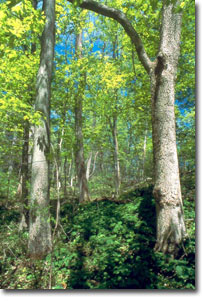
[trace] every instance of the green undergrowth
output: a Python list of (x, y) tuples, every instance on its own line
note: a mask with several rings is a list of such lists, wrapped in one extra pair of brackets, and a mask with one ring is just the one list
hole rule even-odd
[(32, 261), (27, 257), (27, 246), (28, 232), (19, 233), (17, 225), (16, 212), (13, 212), (13, 221), (10, 213), (8, 221), (0, 225), (1, 229), (0, 239), (2, 246), (0, 252), (0, 272), (1, 288), (8, 289), (127, 289), (195, 289), (195, 246), (194, 201), (185, 200), (185, 217), (189, 236), (177, 259), (172, 259), (160, 253), (155, 253), (153, 249), (155, 242), (155, 205), (152, 196), (152, 187), (144, 187), (125, 194), (117, 201), (106, 199), (99, 200), (84, 204), (78, 205), (66, 202), (61, 207), (61, 225), (54, 241), (53, 251), (44, 260)]

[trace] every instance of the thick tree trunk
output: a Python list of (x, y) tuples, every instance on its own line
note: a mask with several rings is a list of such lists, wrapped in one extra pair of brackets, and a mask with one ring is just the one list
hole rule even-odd
[[(182, 205), (176, 144), (174, 105), (175, 95), (175, 80), (179, 54), (179, 48), (181, 28), (181, 20), (182, 18), (179, 6), (181, 2), (180, 0), (175, 1), (163, 0), (161, 35), (160, 49), (156, 61), (151, 61), (145, 50), (143, 43), (138, 33), (132, 25), (125, 14), (120, 10), (107, 6), (102, 3), (92, 0), (82, 0), (79, 5), (82, 8), (88, 9), (113, 19), (121, 24), (130, 38), (135, 47), (140, 61), (151, 78), (152, 106), (153, 137), (154, 157), (154, 182), (155, 180), (154, 195), (156, 200), (157, 212), (157, 237), (156, 250), (175, 254), (184, 239), (185, 233), (185, 229)], [(72, 4), (75, 0), (69, 0)]]
[[(79, 202), (89, 201), (89, 194), (87, 181), (86, 174), (86, 170), (84, 156), (83, 138), (82, 125), (82, 111), (83, 99), (85, 75), (83, 74), (82, 73), (81, 78), (78, 87), (78, 91), (75, 100), (75, 126), (76, 144), (75, 148), (76, 164), (76, 168), (78, 181), (79, 193)], [(76, 56), (80, 59), (82, 58), (82, 32), (76, 35), (76, 44), (75, 48), (76, 52)]]
[(51, 251), (52, 246), (51, 237), (51, 233), (49, 213), (49, 164), (50, 142), (50, 101), (51, 79), (54, 54), (55, 32), (55, 0), (44, 0), (43, 7), (46, 18), (46, 22), (43, 34), (41, 40), (41, 48), (40, 65), (37, 77), (37, 89), (35, 106), (35, 110), (41, 112), (41, 121), (40, 125), (36, 125), (34, 131), (34, 138), (33, 155), (31, 177), (30, 215), (29, 234), (28, 251), (31, 258), (41, 258)]
[(152, 105), (152, 118), (153, 140), (154, 162), (154, 178), (155, 184), (153, 193), (156, 201), (157, 219), (157, 240), (155, 250), (173, 254), (175, 255), (183, 240), (185, 235), (185, 228), (181, 192), (179, 174), (179, 169), (176, 142), (175, 115), (174, 107), (175, 95), (175, 82), (179, 53), (179, 48), (181, 28), (181, 17), (180, 13), (175, 13), (173, 4), (168, 4), (164, 0), (160, 47), (155, 66), (151, 75)]
[[(182, 18), (179, 6), (181, 2), (180, 0), (175, 1), (163, 0), (161, 35), (160, 49), (156, 61), (151, 61), (145, 50), (143, 43), (138, 33), (132, 25), (125, 14), (120, 10), (107, 6), (102, 3), (92, 0), (82, 0), (79, 5), (82, 8), (88, 9), (105, 16), (112, 18), (121, 24), (130, 38), (135, 47), (140, 61), (151, 78), (152, 106), (152, 110), (154, 161), (154, 182), (155, 180), (154, 195), (156, 200), (157, 212), (157, 237), (156, 250), (175, 254), (178, 248), (181, 244), (185, 235), (185, 228), (183, 214), (177, 154), (176, 144), (175, 121), (174, 105), (175, 95), (175, 83), (176, 71), (178, 63), (181, 28), (181, 20)], [(72, 4), (75, 0), (69, 0)]]

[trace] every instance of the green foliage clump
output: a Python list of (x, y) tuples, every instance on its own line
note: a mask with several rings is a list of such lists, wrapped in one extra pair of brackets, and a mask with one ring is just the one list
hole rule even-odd
[(152, 196), (152, 187), (143, 187), (124, 195), (117, 201), (104, 199), (78, 205), (66, 202), (61, 209), (61, 230), (55, 235), (53, 251), (43, 260), (31, 261), (27, 255), (27, 232), (19, 232), (17, 228), (17, 215), (13, 212), (13, 221), (9, 215), (7, 222), (1, 225), (1, 235), (2, 249), (0, 253), (1, 264), (0, 269), (1, 288), (18, 289), (133, 289), (195, 289), (195, 239), (194, 214), (194, 202), (185, 201), (185, 218), (189, 237), (185, 243), (183, 248), (176, 259), (172, 259), (165, 255), (154, 252), (156, 225), (155, 205)]
[[(152, 187), (146, 188), (138, 189), (122, 196), (120, 200), (116, 202), (106, 199), (80, 205), (70, 224), (64, 225), (65, 232), (69, 234), (66, 247), (62, 246), (54, 255), (53, 264), (53, 271), (57, 275), (59, 270), (61, 271), (59, 281), (54, 284), (55, 288), (59, 288), (61, 283), (68, 289), (139, 289), (195, 289), (195, 257), (194, 232), (190, 234), (190, 238), (186, 243), (184, 249), (180, 253), (178, 259), (171, 259), (165, 255), (153, 251), (155, 240), (155, 205), (152, 196)], [(186, 222), (188, 215), (188, 210), (186, 210)]]

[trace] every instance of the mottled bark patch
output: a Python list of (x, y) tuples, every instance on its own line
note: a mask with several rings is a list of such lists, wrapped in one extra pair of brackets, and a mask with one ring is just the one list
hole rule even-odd
[(185, 228), (182, 210), (181, 206), (171, 206), (159, 207), (157, 204), (156, 208), (157, 212), (157, 241), (155, 247), (155, 251), (171, 254), (174, 256), (176, 256), (184, 240), (185, 234)]

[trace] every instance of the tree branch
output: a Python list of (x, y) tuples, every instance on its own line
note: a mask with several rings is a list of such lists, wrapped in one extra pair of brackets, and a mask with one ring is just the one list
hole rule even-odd
[[(131, 38), (132, 42), (135, 46), (138, 56), (139, 59), (142, 64), (147, 72), (149, 73), (151, 68), (153, 64), (149, 57), (148, 56), (145, 50), (141, 39), (139, 35), (136, 31), (127, 17), (123, 12), (119, 10), (105, 5), (100, 3), (93, 0), (83, 0), (81, 4), (79, 4), (79, 7), (93, 11), (104, 16), (106, 16), (115, 20), (122, 25), (122, 26), (130, 38)], [(68, 0), (69, 2), (73, 3), (76, 1), (74, 0)]]

